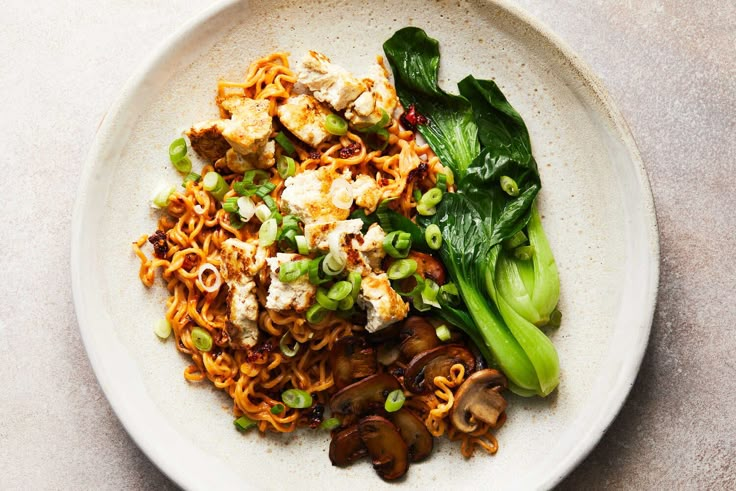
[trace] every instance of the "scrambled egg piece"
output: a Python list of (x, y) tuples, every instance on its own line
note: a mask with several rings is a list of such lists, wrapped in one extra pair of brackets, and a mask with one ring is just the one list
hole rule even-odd
[(350, 210), (336, 207), (331, 200), (330, 191), (333, 180), (343, 176), (328, 167), (321, 167), (315, 170), (307, 170), (288, 178), (285, 182), (285, 187), (281, 196), (282, 211), (296, 215), (304, 222), (305, 226), (311, 223), (344, 220), (348, 218)]
[(382, 115), (382, 110), (391, 116), (396, 108), (398, 101), (395, 90), (388, 78), (385, 68), (381, 65), (377, 63), (371, 67), (371, 71), (368, 78), (363, 80), (369, 88), (366, 92), (362, 93), (345, 112), (346, 117), (352, 125), (359, 127), (372, 125), (379, 121)]
[(254, 277), (264, 266), (266, 261), (267, 251), (250, 242), (245, 242), (231, 238), (224, 242), (220, 251), (221, 257), (220, 272), (229, 289), (227, 301), (228, 305), (228, 332), (233, 347), (241, 348), (254, 346), (258, 340), (258, 328), (257, 324), (258, 312), (258, 303), (255, 291), (256, 287)]
[(332, 63), (328, 57), (315, 51), (309, 51), (297, 66), (298, 81), (311, 91), (316, 99), (331, 105), (336, 111), (341, 111), (367, 90), (367, 86), (363, 82), (341, 67)]
[(377, 182), (372, 177), (365, 175), (359, 175), (352, 184), (353, 195), (355, 198), (355, 204), (363, 208), (370, 213), (375, 210), (381, 199), (382, 195), (382, 191)]
[(313, 147), (317, 146), (330, 137), (330, 135), (324, 127), (324, 122), (327, 116), (332, 112), (310, 95), (303, 94), (288, 98), (283, 104), (279, 105), (277, 112), (279, 118), (282, 124), (293, 134), (305, 143)]
[(296, 260), (305, 259), (305, 257), (297, 254), (277, 253), (276, 257), (267, 258), (267, 262), (271, 271), (270, 277), (271, 281), (266, 302), (266, 308), (276, 310), (294, 310), (298, 312), (304, 312), (310, 307), (316, 294), (317, 288), (309, 282), (308, 275), (303, 275), (293, 282), (287, 283), (279, 281), (279, 269), (282, 264)]
[(405, 318), (409, 310), (409, 304), (402, 299), (391, 286), (388, 278), (385, 273), (378, 274), (370, 273), (362, 278), (361, 291), (357, 301), (358, 305), (366, 310), (367, 318), (366, 331), (373, 333)]

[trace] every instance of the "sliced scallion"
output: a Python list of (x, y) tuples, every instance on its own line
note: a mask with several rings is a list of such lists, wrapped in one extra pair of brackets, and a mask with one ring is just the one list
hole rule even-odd
[(435, 187), (423, 194), (420, 200), (419, 204), (423, 205), (427, 208), (432, 208), (441, 202), (443, 195), (442, 189)]
[(324, 308), (318, 304), (313, 304), (307, 311), (305, 316), (307, 321), (312, 324), (318, 324), (325, 320), (330, 311)]
[(345, 135), (348, 129), (348, 125), (346, 121), (338, 115), (334, 114), (330, 114), (325, 118), (324, 123), (324, 127), (327, 132), (333, 135), (340, 136)]
[(441, 173), (436, 176), (436, 187), (440, 189), (443, 193), (447, 191), (447, 176), (443, 173)]
[(309, 280), (312, 285), (320, 285), (328, 281), (330, 281), (330, 277), (326, 276), (324, 273), (322, 265), (324, 261), (326, 256), (322, 256), (310, 260), (309, 265), (308, 272), (309, 276)]
[(309, 407), (312, 405), (312, 396), (306, 391), (299, 389), (288, 389), (281, 394), (282, 402), (287, 406), (291, 408), (301, 409)]
[(277, 170), (281, 178), (285, 179), (294, 175), (296, 171), (296, 164), (293, 158), (283, 155), (278, 158), (277, 164)]
[(332, 430), (341, 426), (341, 422), (338, 418), (332, 417), (325, 420), (320, 424), (320, 428), (328, 431)]
[(227, 212), (230, 213), (234, 213), (238, 211), (238, 203), (237, 205), (238, 198), (236, 197), (229, 197), (224, 200), (222, 204), (222, 208)]
[(509, 196), (515, 197), (519, 195), (519, 190), (518, 185), (514, 179), (508, 176), (501, 176), (500, 181), (499, 181), (502, 188)]
[(188, 156), (184, 156), (179, 160), (173, 164), (173, 165), (177, 171), (183, 174), (187, 174), (191, 172), (192, 168), (192, 163)]
[(271, 414), (278, 415), (282, 413), (285, 409), (285, 406), (282, 404), (275, 404), (270, 410)]
[(362, 281), (362, 277), (361, 274), (355, 271), (353, 271), (348, 274), (347, 280), (351, 285), (351, 295), (353, 300), (357, 300), (359, 294)]
[(249, 429), (257, 425), (257, 422), (246, 416), (242, 416), (233, 421), (236, 428), (240, 431), (244, 431)]
[(278, 224), (275, 218), (269, 218), (262, 224), (259, 230), (259, 235), (258, 239), (259, 245), (264, 246), (269, 246), (275, 242), (278, 232)]
[(207, 352), (211, 350), (213, 343), (212, 338), (208, 331), (200, 327), (195, 327), (191, 332), (191, 337), (192, 341), (196, 348), (200, 351)]
[(279, 266), (279, 279), (281, 282), (288, 283), (293, 282), (308, 272), (310, 262), (307, 258), (303, 260), (298, 260), (284, 263)]
[(154, 331), (157, 336), (163, 340), (167, 339), (170, 335), (172, 331), (172, 327), (170, 322), (164, 318), (158, 320), (154, 326)]
[(300, 343), (295, 342), (293, 347), (288, 346), (287, 339), (290, 335), (287, 331), (281, 338), (279, 342), (279, 347), (281, 352), (287, 357), (291, 358), (295, 356), (298, 352), (300, 348)]
[(387, 412), (392, 413), (397, 411), (403, 407), (406, 397), (401, 389), (397, 389), (389, 393), (386, 399), (384, 407)]
[(409, 253), (411, 246), (411, 236), (408, 232), (398, 231), (394, 231), (387, 234), (383, 241), (383, 248), (386, 253), (392, 257), (397, 258), (405, 258)]
[(322, 269), (325, 274), (329, 276), (336, 276), (343, 272), (347, 263), (346, 258), (344, 257), (335, 255), (329, 252), (325, 257), (325, 258), (322, 264)]
[(268, 220), (271, 216), (272, 212), (267, 205), (262, 203), (256, 206), (255, 211), (255, 215), (261, 223), (263, 223)]
[(442, 341), (445, 342), (451, 339), (451, 333), (448, 327), (444, 324), (443, 324), (435, 328), (437, 337)]
[(430, 224), (425, 230), (425, 240), (427, 244), (430, 249), (437, 250), (441, 247), (442, 243), (442, 236), (440, 228), (437, 224)]
[(270, 182), (265, 182), (267, 183), (262, 184), (256, 191), (255, 195), (262, 199), (266, 196), (270, 194), (275, 188), (276, 187), (274, 183)]
[(156, 208), (163, 208), (167, 207), (170, 201), (170, 197), (174, 194), (175, 190), (175, 186), (162, 186), (156, 193), (152, 199), (152, 206)]
[(203, 177), (203, 188), (208, 191), (220, 202), (229, 189), (228, 184), (220, 174), (211, 170)]
[(420, 295), (424, 288), (424, 279), (420, 275), (415, 273), (412, 277), (415, 281), (415, 285), (412, 289), (408, 291), (404, 291), (397, 288), (395, 283), (392, 285), (395, 291), (400, 295), (406, 297), (412, 297), (416, 295)]
[(293, 157), (296, 151), (295, 147), (287, 137), (281, 132), (279, 132), (274, 139), (284, 151), (288, 155)]
[(182, 186), (186, 188), (188, 182), (199, 182), (200, 178), (202, 177), (198, 174), (193, 172), (189, 172), (183, 179)]
[(304, 235), (296, 235), (295, 240), (296, 244), (298, 253), (302, 255), (309, 255), (310, 251), (307, 240)]
[[(187, 146), (185, 138), (178, 138), (173, 140), (169, 147), (169, 155), (171, 163), (176, 167), (176, 164), (186, 157), (187, 153)], [(191, 161), (189, 164), (191, 165)]]
[(390, 265), (387, 271), (388, 278), (391, 280), (398, 280), (406, 278), (414, 274), (417, 269), (417, 262), (413, 259), (400, 259)]
[(351, 295), (349, 295), (344, 298), (338, 302), (338, 310), (341, 311), (347, 311), (351, 310), (354, 305), (355, 301)]
[(328, 310), (332, 311), (337, 310), (338, 302), (332, 299), (328, 296), (328, 292), (323, 288), (318, 288), (316, 295), (316, 300), (319, 305)]
[(255, 204), (251, 198), (242, 196), (237, 199), (237, 203), (238, 213), (244, 222), (248, 222), (253, 216), (255, 212)]
[(352, 286), (350, 282), (346, 281), (338, 281), (332, 285), (327, 294), (328, 297), (333, 300), (338, 302), (350, 296), (352, 290)]

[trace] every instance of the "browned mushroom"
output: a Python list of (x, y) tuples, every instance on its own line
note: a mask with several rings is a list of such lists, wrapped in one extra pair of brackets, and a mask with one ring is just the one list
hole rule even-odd
[(428, 254), (415, 251), (411, 251), (407, 257), (413, 259), (417, 262), (417, 268), (416, 273), (425, 278), (429, 278), (439, 285), (443, 285), (446, 281), (446, 275), (445, 268), (439, 260)]
[(374, 468), (380, 477), (386, 480), (394, 480), (404, 475), (407, 471), (409, 462), (407, 445), (402, 438), (397, 428), (388, 420), (380, 416), (369, 416), (362, 419), (358, 425), (361, 438), (371, 457)]
[(344, 388), (333, 395), (330, 401), (330, 408), (333, 413), (337, 413), (351, 415), (362, 415), (374, 408), (382, 408), (389, 393), (394, 390), (399, 389), (400, 385), (397, 379), (391, 375), (386, 373), (380, 373), (365, 378)]
[(426, 318), (418, 316), (410, 316), (404, 321), (399, 330), (399, 336), (401, 340), (400, 351), (409, 360), (421, 353), (433, 349), (441, 344), (434, 327), (430, 324)]
[(428, 456), (432, 452), (434, 439), (424, 424), (416, 415), (406, 408), (403, 408), (398, 411), (388, 415), (390, 419), (398, 429), (402, 439), (406, 442), (408, 449), (408, 456), (411, 462), (417, 462), (422, 460)]
[(428, 392), (432, 389), (434, 378), (438, 376), (448, 377), (452, 366), (459, 363), (464, 365), (466, 374), (471, 373), (475, 365), (474, 357), (468, 349), (461, 345), (445, 345), (416, 355), (407, 366), (404, 376), (404, 384), (407, 390), (419, 394)]
[(358, 336), (346, 336), (337, 341), (330, 352), (330, 364), (333, 375), (335, 386), (340, 389), (350, 384), (356, 379), (364, 378), (377, 372), (376, 357), (375, 350), (366, 342), (365, 338)]
[(456, 429), (462, 432), (469, 433), (476, 430), (480, 422), (486, 423), (495, 426), (506, 407), (507, 403), (499, 392), (507, 387), (507, 381), (504, 375), (493, 369), (485, 369), (475, 373), (466, 379), (460, 386), (455, 395), (455, 402), (451, 414), (451, 420)]
[(345, 467), (360, 459), (368, 454), (367, 448), (365, 446), (359, 432), (358, 426), (355, 425), (335, 433), (332, 438), (329, 449), (329, 458), (334, 466)]

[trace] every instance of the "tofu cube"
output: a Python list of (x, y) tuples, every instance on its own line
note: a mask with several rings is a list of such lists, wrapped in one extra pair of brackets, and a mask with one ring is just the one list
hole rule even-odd
[(269, 113), (269, 100), (256, 100), (243, 97), (231, 97), (222, 102), (223, 107), (227, 109), (232, 115), (231, 120), (224, 120), (222, 135), (236, 152), (244, 155), (255, 154), (262, 152), (273, 129), (272, 124), (272, 118)]
[(384, 231), (379, 224), (375, 223), (370, 226), (368, 230), (361, 240), (357, 238), (353, 240), (354, 246), (357, 250), (361, 252), (370, 268), (374, 270), (380, 270), (382, 261), (386, 254), (383, 246), (383, 242), (386, 236)]
[(352, 184), (353, 195), (355, 198), (355, 204), (363, 208), (370, 213), (375, 210), (381, 199), (383, 192), (377, 182), (372, 177), (365, 175), (359, 175)]
[(333, 203), (330, 194), (330, 189), (333, 181), (342, 175), (327, 167), (321, 167), (315, 170), (308, 170), (288, 178), (285, 183), (285, 188), (281, 196), (282, 211), (296, 215), (302, 220), (305, 225), (316, 222), (324, 222), (344, 220), (349, 216), (349, 210), (336, 207)]
[(328, 104), (338, 111), (345, 109), (351, 103), (367, 90), (366, 85), (360, 80), (338, 65), (331, 63), (330, 59), (323, 54), (310, 50), (298, 64), (296, 69), (299, 83), (311, 91), (316, 99)]
[(279, 105), (277, 112), (280, 121), (288, 130), (298, 138), (309, 146), (316, 147), (331, 136), (324, 127), (324, 122), (327, 116), (331, 114), (331, 111), (312, 96), (305, 94), (289, 97), (283, 104)]
[(277, 253), (276, 257), (267, 258), (267, 262), (270, 269), (270, 284), (266, 304), (266, 308), (276, 310), (293, 310), (297, 312), (304, 312), (311, 306), (317, 290), (316, 286), (312, 285), (309, 281), (308, 275), (304, 275), (292, 282), (288, 283), (281, 282), (279, 279), (279, 269), (282, 264), (293, 261), (305, 259), (305, 257), (297, 254)]
[(206, 161), (213, 162), (225, 156), (226, 152), (230, 149), (230, 145), (222, 135), (224, 124), (224, 120), (209, 120), (197, 124), (193, 126), (185, 132), (190, 141), (192, 149)]
[(310, 249), (318, 249), (324, 251), (329, 250), (329, 244), (328, 239), (331, 234), (338, 234), (340, 242), (344, 242), (346, 235), (362, 235), (363, 222), (359, 219), (353, 219), (347, 220), (311, 223), (305, 226), (304, 230), (306, 239)]
[(378, 274), (370, 273), (363, 277), (361, 284), (361, 291), (357, 301), (358, 305), (366, 311), (367, 317), (366, 330), (371, 333), (376, 332), (404, 319), (407, 315), (409, 310), (409, 304), (402, 299), (391, 286), (388, 278), (385, 273)]
[(345, 116), (353, 126), (360, 128), (374, 124), (380, 120), (384, 110), (391, 117), (398, 104), (398, 99), (394, 87), (390, 82), (385, 68), (380, 64), (377, 63), (372, 66), (369, 74), (369, 78), (364, 79), (365, 84), (369, 87), (368, 91), (360, 96), (345, 112)]

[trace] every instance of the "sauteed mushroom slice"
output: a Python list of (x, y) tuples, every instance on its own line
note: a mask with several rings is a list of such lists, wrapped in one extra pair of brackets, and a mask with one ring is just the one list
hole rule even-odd
[(345, 467), (362, 458), (368, 455), (368, 451), (364, 444), (359, 432), (358, 426), (356, 425), (342, 430), (334, 434), (330, 443), (329, 452), (329, 458), (333, 465), (339, 467)]
[(386, 373), (380, 373), (365, 378), (344, 388), (333, 395), (330, 401), (330, 408), (333, 413), (337, 413), (351, 415), (362, 415), (374, 408), (382, 408), (388, 395), (391, 391), (399, 389), (400, 385), (397, 379), (391, 375)]
[(369, 416), (362, 419), (358, 425), (361, 438), (371, 457), (374, 468), (380, 477), (386, 480), (394, 480), (404, 475), (407, 471), (409, 462), (407, 445), (401, 436), (397, 428), (388, 420), (380, 416)]
[(460, 431), (469, 433), (477, 429), (480, 421), (495, 426), (507, 405), (506, 401), (499, 392), (507, 387), (507, 381), (504, 375), (494, 369), (486, 369), (474, 373), (463, 382), (455, 394), (455, 401), (451, 415), (451, 420), (454, 426)]
[(446, 281), (446, 272), (444, 267), (440, 261), (434, 257), (428, 254), (415, 251), (411, 251), (407, 257), (413, 259), (417, 262), (417, 268), (416, 272), (421, 276), (432, 280), (439, 285), (443, 285)]
[(434, 327), (428, 322), (426, 318), (418, 316), (411, 316), (405, 320), (399, 330), (399, 336), (401, 340), (400, 351), (409, 360), (421, 353), (435, 348), (441, 344)]
[(402, 439), (406, 442), (408, 449), (408, 456), (411, 462), (418, 462), (429, 456), (432, 451), (434, 439), (424, 424), (416, 415), (406, 408), (403, 408), (396, 412), (388, 414), (390, 419), (398, 429)]
[(404, 377), (404, 384), (407, 390), (419, 394), (428, 392), (432, 389), (434, 378), (438, 376), (448, 377), (452, 366), (459, 363), (464, 365), (466, 374), (472, 372), (475, 366), (474, 356), (468, 349), (461, 345), (445, 345), (416, 355), (407, 366)]
[(330, 365), (332, 370), (335, 386), (340, 389), (352, 383), (354, 379), (359, 379), (374, 374), (377, 370), (375, 349), (368, 344), (364, 337), (356, 336), (346, 336), (337, 341), (330, 352)]

